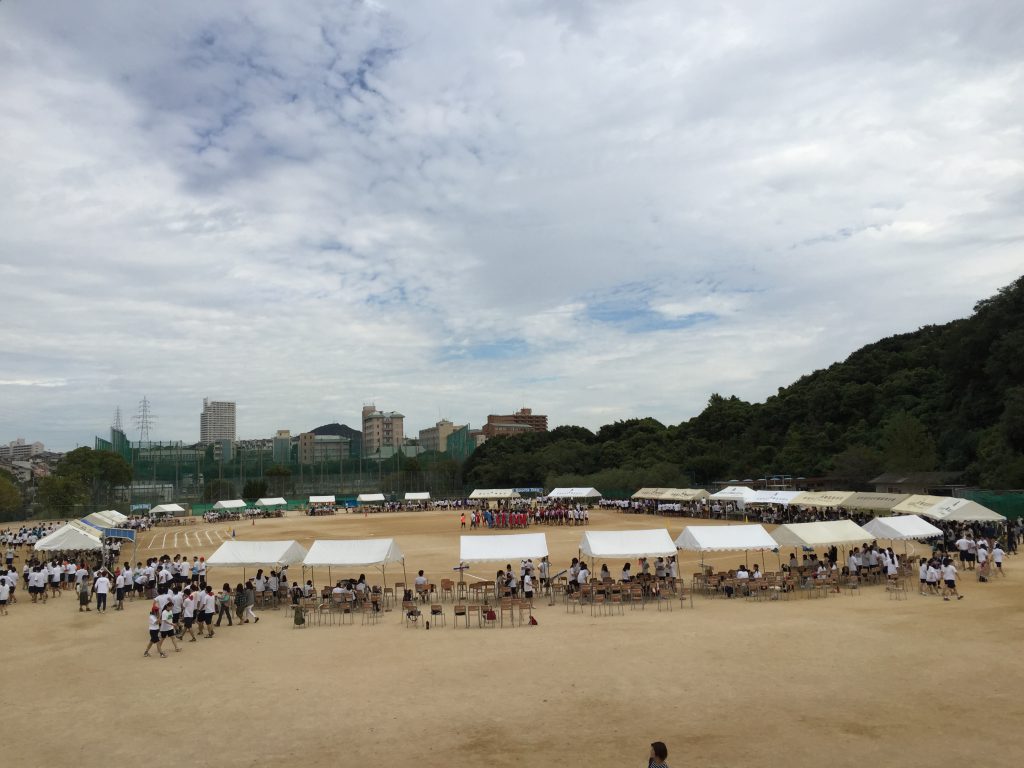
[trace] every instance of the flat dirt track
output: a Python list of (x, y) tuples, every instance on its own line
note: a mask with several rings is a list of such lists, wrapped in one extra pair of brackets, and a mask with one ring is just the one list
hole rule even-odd
[[(0, 619), (0, 689), (6, 702), (0, 748), (4, 764), (16, 766), (184, 765), (227, 766), (368, 766), (381, 763), (429, 766), (645, 766), (651, 740), (667, 742), (671, 766), (771, 766), (1010, 766), (1024, 764), (1024, 660), (1024, 558), (1009, 556), (1007, 578), (983, 585), (965, 573), (960, 603), (918, 596), (914, 582), (907, 601), (890, 601), (883, 586), (866, 587), (859, 595), (760, 603), (695, 597), (695, 609), (625, 610), (624, 615), (590, 617), (537, 599), (538, 627), (454, 629), (449, 602), (447, 628), (405, 629), (398, 611), (386, 612), (377, 626), (312, 626), (296, 631), (284, 611), (265, 611), (259, 624), (228, 627), (163, 659), (141, 657), (147, 638), (147, 600), (127, 603), (125, 612), (79, 613), (73, 591), (42, 605), (32, 605), (20, 584), (19, 603)], [(290, 539), (396, 537), (406, 556), (409, 581), (420, 567), (437, 583), (458, 561), (458, 512), (432, 511), (371, 516), (351, 514), (156, 529), (141, 536), (136, 560), (161, 554), (209, 555), (233, 526), (239, 539)], [(674, 538), (690, 520), (592, 511), (590, 530), (667, 527)], [(555, 571), (565, 568), (586, 528), (538, 526), (529, 531), (546, 533)], [(240, 571), (210, 570), (210, 583), (238, 582)], [(681, 552), (680, 574), (689, 580), (698, 558)], [(707, 559), (721, 568), (735, 567), (743, 552)], [(475, 565), (469, 574), (488, 579), (502, 563)], [(380, 584), (380, 572), (365, 567), (368, 580)], [(327, 583), (327, 569), (316, 569), (316, 584)], [(401, 577), (401, 567), (388, 571), (388, 584)], [(299, 580), (303, 569), (292, 567), (290, 579)], [(359, 574), (331, 570), (334, 578)], [(616, 576), (622, 562), (608, 563)]]

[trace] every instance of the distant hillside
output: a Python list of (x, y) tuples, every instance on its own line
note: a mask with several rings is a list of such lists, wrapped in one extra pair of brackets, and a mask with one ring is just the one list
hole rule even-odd
[(731, 478), (764, 477), (766, 473), (809, 477), (827, 475), (853, 487), (884, 471), (965, 470), (965, 481), (993, 488), (1024, 488), (1024, 277), (977, 304), (971, 317), (891, 337), (861, 348), (844, 361), (805, 376), (760, 404), (712, 393), (706, 408), (697, 416), (674, 427), (649, 419), (623, 421), (603, 427), (595, 434), (576, 426), (489, 441), (472, 455), (465, 468), (467, 486), (505, 486), (537, 483), (593, 485), (604, 488), (634, 488), (641, 485), (705, 484)]

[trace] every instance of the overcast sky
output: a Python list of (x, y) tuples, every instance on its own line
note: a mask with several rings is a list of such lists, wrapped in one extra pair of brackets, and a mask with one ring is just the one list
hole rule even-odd
[(209, 2), (146, 3), (6, 0), (0, 14), (0, 442), (21, 436), (64, 450), (106, 435), (116, 404), (129, 416), (145, 394), (158, 417), (151, 438), (196, 441), (202, 397), (237, 401), (239, 438), (339, 421), (358, 427), (363, 402), (405, 413), (407, 434), (446, 418), (475, 425), (525, 404), (559, 424), (599, 425), (642, 415), (675, 424), (700, 412), (712, 391), (757, 400), (879, 338), (968, 315), (973, 304), (1024, 273), (1023, 7), (1010, 2), (708, 2)]

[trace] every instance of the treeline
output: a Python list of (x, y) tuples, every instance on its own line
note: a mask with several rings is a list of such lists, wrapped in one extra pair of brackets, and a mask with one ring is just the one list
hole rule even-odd
[(643, 485), (670, 486), (702, 485), (735, 478), (757, 478), (775, 474), (810, 477), (828, 476), (847, 487), (858, 488), (883, 471), (905, 472), (935, 470), (964, 471), (964, 482), (991, 488), (1024, 488), (1024, 277), (977, 304), (971, 317), (887, 338), (859, 349), (844, 361), (805, 376), (760, 404), (712, 393), (706, 408), (696, 418), (668, 427), (651, 418), (616, 422), (595, 432), (576, 426), (488, 441), (469, 458), (463, 470), (467, 488), (536, 485), (593, 485), (608, 494), (628, 492)]

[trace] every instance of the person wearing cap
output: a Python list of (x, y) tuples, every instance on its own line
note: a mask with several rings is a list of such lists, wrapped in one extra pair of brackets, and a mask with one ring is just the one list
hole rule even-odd
[(657, 741), (651, 744), (650, 754), (648, 762), (648, 768), (668, 768), (666, 761), (668, 752), (666, 746), (663, 742)]

